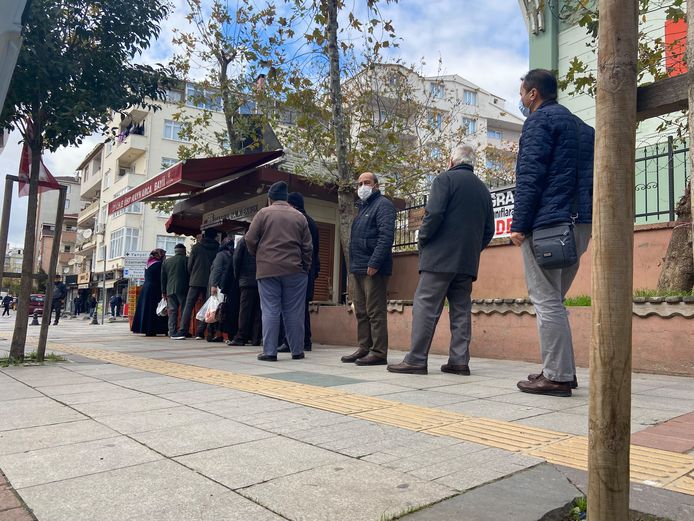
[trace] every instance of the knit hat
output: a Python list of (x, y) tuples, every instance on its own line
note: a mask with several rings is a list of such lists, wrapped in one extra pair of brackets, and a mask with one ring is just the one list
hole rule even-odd
[(175, 245), (174, 250), (175, 253), (180, 253), (178, 252), (185, 254), (186, 252), (186, 247), (183, 243), (179, 243)]
[(301, 193), (297, 192), (289, 193), (287, 200), (289, 204), (298, 209), (304, 210), (304, 199)]
[(279, 181), (270, 186), (268, 193), (268, 197), (274, 201), (286, 201), (288, 196), (288, 188), (287, 184), (283, 181)]

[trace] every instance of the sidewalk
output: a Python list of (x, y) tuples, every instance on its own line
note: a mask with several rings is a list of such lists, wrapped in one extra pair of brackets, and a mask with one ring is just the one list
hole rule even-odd
[[(585, 491), (584, 442), (587, 431), (587, 370), (578, 370), (579, 387), (571, 399), (522, 394), (515, 389), (515, 382), (538, 369), (535, 364), (472, 358), (472, 377), (462, 377), (438, 372), (444, 357), (431, 357), (429, 376), (393, 375), (382, 366), (361, 368), (338, 361), (349, 349), (316, 345), (304, 360), (293, 361), (282, 355), (276, 364), (256, 361), (257, 347), (235, 348), (191, 340), (180, 342), (131, 335), (123, 322), (94, 326), (76, 318), (50, 328), (49, 351), (66, 351), (69, 362), (33, 367), (11, 367), (0, 371), (0, 468), (39, 521), (194, 520), (380, 520), (403, 516), (408, 519), (500, 519), (535, 520)], [(688, 438), (694, 402), (694, 379), (651, 375), (634, 375), (632, 423), (633, 442), (662, 449), (635, 448), (635, 457), (647, 462), (631, 476), (659, 487), (634, 482), (633, 508), (674, 519), (694, 519), (694, 441)], [(0, 322), (0, 351), (8, 348), (13, 322), (7, 319)], [(393, 352), (390, 360), (399, 360), (403, 353)]]

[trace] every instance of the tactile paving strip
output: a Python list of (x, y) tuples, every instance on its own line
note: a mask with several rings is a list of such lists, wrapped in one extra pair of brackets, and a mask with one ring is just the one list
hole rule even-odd
[[(676, 453), (652, 448), (630, 445), (630, 480), (652, 486), (661, 487), (667, 486), (694, 469), (694, 457), (689, 455)], [(576, 436), (527, 452), (530, 455), (542, 458), (552, 463), (567, 466), (584, 470), (588, 470), (588, 438), (581, 436)], [(688, 483), (683, 483), (685, 489)], [(694, 495), (694, 488), (690, 493)]]
[(447, 436), (515, 452), (519, 452), (533, 449), (568, 438), (572, 435), (526, 426), (519, 424), (474, 417), (460, 423), (450, 424), (427, 430), (426, 432), (443, 436)]
[[(154, 373), (244, 391), (367, 420), (434, 435), (452, 437), (510, 451), (519, 452), (544, 459), (549, 462), (587, 471), (588, 445), (586, 437), (529, 427), (520, 424), (466, 416), (461, 414), (344, 392), (330, 387), (323, 387), (228, 372), (105, 350), (85, 348), (63, 344), (51, 344), (51, 349)], [(665, 488), (694, 496), (694, 456), (631, 445), (631, 481)]]

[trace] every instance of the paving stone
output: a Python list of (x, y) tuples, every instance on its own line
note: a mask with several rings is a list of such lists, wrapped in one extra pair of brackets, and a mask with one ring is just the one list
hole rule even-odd
[(479, 400), (468, 401), (455, 404), (443, 405), (438, 408), (463, 414), (469, 416), (487, 418), (498, 420), (509, 421), (532, 417), (553, 412), (549, 410), (524, 405), (510, 404), (488, 400), (477, 399)]
[(283, 476), (329, 464), (342, 464), (348, 462), (348, 458), (326, 450), (285, 438), (274, 437), (176, 458), (176, 460), (208, 477), (233, 489), (238, 489)]
[(9, 454), (42, 449), (52, 447), (117, 436), (117, 432), (95, 421), (86, 419), (77, 421), (0, 432), (0, 454)]
[(157, 460), (162, 459), (160, 455), (136, 442), (120, 435), (115, 438), (109, 438), (20, 453), (0, 456), (0, 466), (12, 484), (17, 489), (52, 482)]
[(107, 402), (124, 401), (136, 398), (141, 398), (146, 397), (141, 392), (116, 386), (115, 390), (85, 393), (77, 393), (73, 394), (56, 396), (55, 399), (65, 404), (72, 405), (87, 404), (97, 402)]
[(425, 407), (432, 407), (474, 400), (472, 397), (466, 397), (461, 395), (435, 391), (430, 389), (412, 391), (411, 390), (383, 395), (379, 397), (383, 399)]
[(209, 480), (204, 477), (169, 460), (155, 462), (19, 490), (22, 497), (40, 520), (53, 521), (164, 521), (279, 521), (281, 518), (269, 511)]
[(548, 413), (520, 419), (514, 422), (534, 427), (585, 436), (588, 436), (588, 420), (586, 417), (560, 412), (548, 412)]
[(186, 405), (191, 405), (213, 401), (246, 398), (254, 395), (248, 393), (230, 389), (226, 389), (210, 386), (210, 389), (170, 392), (172, 393), (161, 393), (159, 397)]
[(376, 396), (408, 390), (408, 388), (389, 383), (377, 382), (361, 382), (363, 383), (349, 384), (339, 386), (339, 390), (351, 393), (370, 396)]
[(35, 387), (43, 394), (52, 397), (58, 397), (63, 395), (67, 395), (79, 393), (90, 393), (116, 391), (122, 388), (108, 382), (96, 381), (95, 382), (86, 384), (51, 385), (39, 385)]
[(348, 416), (306, 407), (296, 407), (288, 409), (264, 413), (260, 413), (250, 416), (239, 416), (238, 420), (244, 423), (280, 434), (287, 434), (296, 431), (302, 431), (311, 428), (344, 423), (350, 423), (354, 420)]
[(549, 511), (563, 506), (574, 498), (583, 494), (559, 472), (550, 465), (545, 464), (478, 488), (439, 503), (429, 508), (424, 509), (401, 518), (408, 521), (458, 521), (465, 519), (480, 521), (497, 521), (509, 519), (516, 521), (536, 521)]
[(178, 406), (177, 403), (158, 397), (143, 395), (136, 398), (102, 401), (83, 403), (73, 405), (74, 408), (92, 417), (98, 417), (119, 414), (169, 408)]
[(6, 402), (3, 403), (0, 426), (0, 431), (4, 431), (32, 427), (42, 425), (47, 425), (85, 419), (85, 416), (77, 412), (59, 404), (49, 398), (42, 397), (40, 398), (31, 398)]
[(149, 447), (169, 457), (184, 455), (261, 439), (274, 436), (274, 434), (227, 419), (215, 421), (183, 425), (164, 429), (131, 434), (132, 437)]
[(631, 439), (631, 444), (663, 450), (682, 453), (686, 453), (694, 449), (694, 442), (690, 439), (686, 439), (667, 436), (662, 436), (656, 433), (652, 433), (647, 430), (632, 434)]
[(470, 382), (469, 384), (466, 380), (466, 383), (460, 384), (448, 385), (434, 388), (433, 390), (453, 394), (459, 394), (463, 396), (467, 396), (477, 398), (489, 398), (499, 396), (506, 394), (516, 393), (518, 389), (505, 389), (488, 385), (483, 382)]
[(13, 509), (4, 511), (0, 511), (0, 521), (34, 521), (35, 518), (23, 508), (15, 508)]
[(0, 402), (30, 398), (38, 398), (43, 396), (43, 395), (27, 385), (10, 379), (9, 383), (3, 382), (1, 386), (3, 391), (0, 394)]
[(196, 404), (196, 408), (231, 419), (235, 419), (240, 421), (245, 417), (249, 417), (258, 414), (300, 407), (293, 403), (281, 400), (255, 395), (246, 398), (221, 400)]
[[(17, 498), (15, 494), (11, 488), (7, 487), (2, 487), (4, 488), (0, 488), (0, 511), (18, 508), (22, 506), (21, 502)], [(2, 519), (1, 514), (0, 515), (0, 519)]]
[[(267, 376), (268, 378), (288, 381), (324, 387), (361, 383), (363, 380), (330, 374), (323, 374), (314, 372), (302, 371), (292, 371), (290, 372), (285, 372), (269, 374)], [(317, 368), (317, 370), (325, 370), (322, 368)]]
[(409, 509), (435, 502), (452, 495), (452, 491), (447, 487), (418, 480), (412, 476), (359, 461), (348, 461), (343, 463), (327, 465), (318, 468), (277, 479), (242, 490), (242, 494), (262, 504), (273, 503), (278, 513), (289, 519), (300, 519), (304, 521), (345, 520), (369, 520), (388, 519)]
[(217, 421), (220, 419), (218, 416), (184, 406), (178, 406), (176, 407), (116, 415), (99, 417), (99, 422), (104, 424), (121, 433), (128, 434), (157, 430), (183, 425)]

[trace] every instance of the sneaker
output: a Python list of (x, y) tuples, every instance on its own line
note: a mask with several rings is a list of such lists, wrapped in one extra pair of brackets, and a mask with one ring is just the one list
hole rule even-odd
[(172, 336), (171, 337), (172, 340), (184, 340), (186, 337), (187, 336), (183, 333), (179, 333), (181, 332), (177, 333)]
[(204, 337), (199, 335), (197, 335), (196, 337), (195, 335), (195, 340), (204, 340)]
[(225, 341), (224, 340), (224, 338), (220, 336), (216, 336), (218, 337), (207, 337), (207, 342), (211, 342), (216, 343)]

